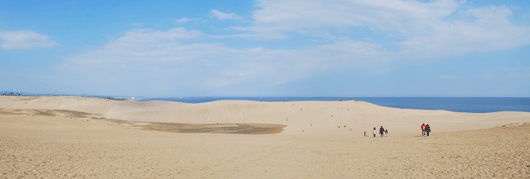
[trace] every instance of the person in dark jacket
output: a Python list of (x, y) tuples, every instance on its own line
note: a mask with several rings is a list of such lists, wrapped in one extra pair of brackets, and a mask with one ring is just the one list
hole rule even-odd
[(384, 137), (384, 131), (385, 131), (382, 125), (379, 132), (381, 135), (381, 137)]
[(425, 127), (425, 131), (427, 136), (429, 136), (429, 134), (431, 130), (429, 125), (428, 123)]

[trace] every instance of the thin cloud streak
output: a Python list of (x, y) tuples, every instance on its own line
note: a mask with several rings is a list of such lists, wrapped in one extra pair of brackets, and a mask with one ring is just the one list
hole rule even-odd
[(175, 20), (175, 22), (180, 23), (182, 23), (190, 21), (190, 19), (184, 17), (184, 18), (179, 19)]
[(0, 43), (0, 49), (22, 49), (43, 48), (50, 48), (59, 45), (59, 44), (49, 39), (48, 35), (42, 35), (30, 30), (24, 30), (22, 31), (0, 31), (0, 39), (2, 40)]
[(224, 13), (214, 9), (212, 10), (211, 11), (211, 16), (215, 18), (220, 21), (225, 20), (236, 20), (245, 19), (241, 16), (239, 16), (234, 13)]

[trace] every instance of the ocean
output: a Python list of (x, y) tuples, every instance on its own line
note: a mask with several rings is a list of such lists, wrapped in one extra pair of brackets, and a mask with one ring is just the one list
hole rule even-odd
[(530, 112), (530, 98), (526, 97), (182, 97), (178, 98), (154, 98), (144, 99), (140, 101), (149, 101), (153, 100), (170, 101), (188, 103), (203, 103), (221, 100), (243, 100), (256, 101), (277, 102), (300, 101), (348, 101), (352, 100), (369, 102), (377, 105), (396, 108), (409, 109), (438, 110), (443, 110), (457, 112), (480, 113), (484, 113), (506, 111), (511, 111)]

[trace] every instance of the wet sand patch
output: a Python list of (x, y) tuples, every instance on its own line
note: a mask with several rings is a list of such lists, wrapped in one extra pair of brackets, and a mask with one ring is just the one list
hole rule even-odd
[(80, 118), (96, 118), (100, 116), (101, 115), (96, 114), (67, 110), (61, 110), (39, 109), (16, 109), (4, 108), (0, 108), (0, 114), (7, 115), (26, 115), (39, 116), (58, 117), (56, 116), (64, 117), (68, 117), (73, 118), (71, 117)]
[(130, 128), (141, 129), (145, 130), (158, 131), (172, 132), (187, 133), (212, 133), (235, 134), (273, 134), (282, 132), (284, 127), (287, 125), (275, 124), (266, 124), (244, 123), (226, 123), (204, 124), (177, 123), (151, 122), (137, 122), (121, 120), (109, 119), (111, 121), (119, 123)]
[(57, 116), (73, 118), (84, 120), (105, 120), (117, 123), (132, 129), (138, 129), (154, 131), (174, 132), (185, 133), (212, 133), (235, 134), (273, 134), (282, 132), (287, 125), (275, 124), (242, 123), (226, 123), (204, 124), (178, 123), (156, 122), (130, 121), (104, 118), (97, 114), (88, 113), (68, 110), (31, 109), (14, 109), (0, 108), (0, 115), (23, 115), (56, 117)]

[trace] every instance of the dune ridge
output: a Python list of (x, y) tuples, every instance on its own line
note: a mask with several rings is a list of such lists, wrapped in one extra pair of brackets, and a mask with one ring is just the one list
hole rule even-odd
[(358, 101), (323, 101), (277, 102), (237, 101), (218, 101), (207, 103), (192, 104), (175, 102), (157, 101), (140, 102), (136, 101), (122, 101), (97, 98), (92, 98), (69, 96), (51, 96), (29, 97), (1, 96), (0, 101), (0, 108), (41, 109), (69, 110), (94, 114), (105, 118), (130, 121), (203, 124), (222, 123), (265, 123), (286, 125), (285, 130), (281, 134), (301, 134), (308, 135), (312, 134), (319, 135), (346, 135), (352, 131), (357, 133), (371, 130), (374, 127), (385, 126), (392, 132), (403, 133), (417, 133), (420, 123), (429, 123), (433, 131), (440, 132), (462, 131), (492, 128), (512, 123), (520, 123), (529, 122), (530, 113), (524, 112), (467, 113), (434, 110), (401, 109), (378, 106), (370, 103)]

